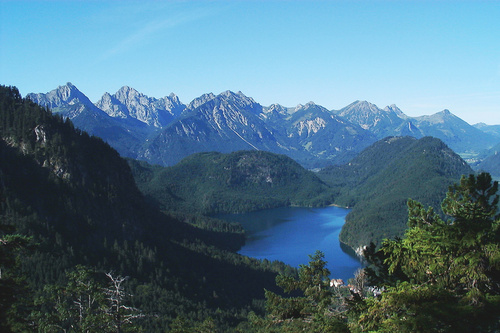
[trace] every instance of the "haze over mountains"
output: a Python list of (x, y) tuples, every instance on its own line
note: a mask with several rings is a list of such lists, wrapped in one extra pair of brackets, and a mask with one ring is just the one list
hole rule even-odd
[(490, 149), (500, 142), (500, 137), (494, 126), (472, 126), (446, 110), (429, 116), (409, 117), (393, 104), (382, 109), (366, 101), (357, 101), (339, 110), (329, 110), (312, 102), (292, 108), (274, 104), (266, 108), (241, 92), (226, 91), (218, 95), (210, 93), (202, 95), (186, 105), (173, 93), (163, 98), (149, 97), (129, 87), (123, 87), (113, 95), (106, 93), (94, 104), (70, 82), (48, 93), (28, 94), (28, 98), (41, 105), (48, 107), (73, 121), (76, 126), (104, 139), (122, 155), (166, 166), (175, 164), (185, 157), (198, 152), (216, 151), (226, 153), (239, 150), (263, 150), (287, 155), (306, 167), (311, 168), (346, 163), (371, 144), (388, 136), (412, 136), (417, 138), (432, 136), (441, 139), (451, 148), (470, 162), (494, 154)]

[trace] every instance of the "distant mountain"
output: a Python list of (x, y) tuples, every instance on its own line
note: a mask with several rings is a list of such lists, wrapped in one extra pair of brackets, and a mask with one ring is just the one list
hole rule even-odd
[(212, 93), (206, 93), (208, 94), (203, 94), (203, 95), (197, 98), (190, 102), (187, 108), (190, 110), (196, 109), (196, 108), (209, 101), (217, 97)]
[(202, 98), (202, 101), (192, 103), (190, 107), (197, 106), (193, 109), (188, 109), (185, 114), (165, 128), (154, 138), (144, 146), (137, 157), (152, 163), (164, 165), (173, 165), (185, 157), (194, 153), (211, 151), (228, 152), (251, 149), (256, 150), (264, 150), (274, 152), (284, 152), (277, 140), (260, 117), (263, 111), (262, 106), (241, 93), (227, 91), (213, 98)]
[(67, 84), (51, 91), (45, 94), (41, 93), (31, 93), (25, 96), (34, 102), (40, 105), (45, 106), (52, 110), (53, 112), (58, 110), (58, 108), (65, 107), (74, 106), (78, 106), (82, 105), (90, 108), (94, 108), (94, 104), (81, 92), (72, 84), (69, 81)]
[(136, 156), (136, 152), (153, 130), (148, 125), (135, 119), (131, 120), (118, 117), (112, 117), (95, 105), (81, 92), (71, 82), (47, 93), (28, 94), (26, 97), (39, 105), (50, 108), (52, 112), (60, 115), (71, 120), (78, 128), (103, 139), (120, 152), (122, 156), (132, 157)]
[(163, 165), (173, 165), (192, 153), (215, 151), (226, 153), (246, 149), (263, 150), (287, 155), (308, 168), (324, 167), (333, 164), (343, 164), (374, 142), (389, 136), (412, 136), (417, 138), (432, 136), (440, 139), (471, 162), (476, 162), (488, 154), (487, 150), (500, 142), (500, 138), (492, 127), (475, 128), (446, 110), (433, 115), (413, 118), (405, 115), (395, 104), (382, 109), (366, 101), (357, 101), (338, 111), (330, 111), (312, 102), (292, 108), (285, 107), (278, 104), (264, 107), (242, 93), (225, 92), (218, 95), (211, 93), (200, 96), (185, 106), (174, 93), (159, 99), (147, 96), (130, 87), (123, 87), (114, 94), (105, 93), (95, 105), (72, 84), (69, 83), (46, 94), (28, 94), (29, 98), (41, 105), (48, 107), (73, 121), (77, 127), (102, 138), (120, 152), (122, 156), (136, 158)]
[(376, 137), (368, 131), (355, 124), (337, 116), (323, 107), (310, 102), (305, 105), (299, 105), (287, 119), (285, 124), (286, 128), (287, 136), (294, 145), (307, 152), (319, 159), (327, 160), (329, 164), (342, 164), (357, 155), (360, 151), (376, 141)]
[(491, 174), (496, 177), (500, 177), (500, 165), (496, 162), (499, 156), (496, 156), (500, 150), (500, 125), (488, 125), (484, 123), (479, 123), (474, 125), (474, 127), (491, 136), (496, 138), (498, 143), (492, 147), (484, 150), (480, 153), (470, 157), (467, 161), (475, 170), (480, 171), (485, 171)]
[(289, 108), (287, 108), (279, 104), (273, 104), (268, 107), (264, 108), (265, 118), (267, 120), (282, 120), (289, 116), (292, 112), (290, 112)]
[(460, 154), (468, 153), (477, 154), (492, 147), (494, 145), (500, 141), (497, 138), (474, 127), (453, 114), (449, 110), (445, 110), (430, 116), (423, 116), (414, 118), (417, 126), (425, 136), (432, 136), (441, 139), (451, 148), (455, 151)]
[(136, 182), (143, 193), (157, 202), (162, 210), (172, 210), (207, 214), (222, 213), (237, 213), (263, 209), (287, 206), (316, 206), (328, 204), (327, 200), (322, 199), (328, 190), (327, 186), (312, 172), (305, 169), (289, 157), (262, 151), (240, 151), (227, 154), (214, 152), (194, 154), (185, 158), (176, 165), (169, 167), (152, 166), (140, 161), (129, 160)]
[(493, 176), (500, 179), (500, 144), (498, 144), (489, 151), (487, 156), (479, 162), (473, 166), (475, 170), (488, 172)]
[(106, 121), (107, 119), (106, 114), (92, 103), (87, 97), (72, 84), (68, 82), (67, 84), (51, 91), (45, 94), (41, 93), (30, 93), (25, 97), (42, 106), (47, 107), (53, 112), (62, 114), (65, 117), (72, 119), (86, 119), (80, 124), (90, 128), (100, 122)]
[(419, 129), (412, 123), (411, 119), (404, 114), (397, 106), (393, 105), (389, 106), (382, 110), (375, 105), (365, 101), (357, 101), (335, 113), (336, 114), (350, 121), (375, 134), (379, 140), (388, 136), (405, 136), (409, 135), (419, 138), (423, 136)]
[(500, 138), (500, 125), (488, 125), (484, 123), (479, 123), (472, 126), (484, 132), (494, 136)]
[(161, 128), (167, 125), (180, 115), (186, 106), (180, 102), (179, 98), (173, 93), (161, 99), (152, 98), (145, 95), (130, 87), (124, 86), (113, 95), (106, 93), (101, 98), (95, 105), (112, 117), (125, 119), (129, 118), (136, 119), (150, 126)]
[(407, 216), (406, 202), (410, 198), (435, 207), (440, 207), (440, 203), (445, 196), (448, 186), (458, 181), (463, 174), (467, 175), (473, 172), (464, 160), (438, 139), (429, 137), (418, 139), (411, 137), (391, 137), (377, 142), (366, 149), (346, 165), (329, 167), (319, 172), (318, 176), (335, 190), (336, 195), (335, 204), (354, 207), (348, 215), (340, 236), (341, 241), (354, 249), (367, 245), (372, 241), (378, 244), (385, 238), (393, 238), (402, 234), (406, 228)]
[(350, 105), (336, 112), (336, 114), (345, 118), (352, 122), (357, 124), (375, 134), (379, 140), (388, 136), (412, 136), (416, 138), (420, 138), (424, 136), (432, 136), (442, 140), (455, 151), (460, 154), (467, 155), (476, 155), (490, 148), (499, 141), (492, 135), (479, 130), (452, 114), (448, 109), (430, 116), (412, 117), (407, 116), (398, 108), (394, 105), (388, 106), (382, 110), (375, 105), (365, 101), (356, 101)]
[(165, 165), (173, 165), (189, 154), (207, 151), (217, 151), (226, 153), (245, 149), (263, 150), (287, 155), (297, 160), (303, 165), (310, 167), (323, 166), (334, 163), (342, 163), (353, 157), (362, 149), (377, 140), (372, 134), (358, 126), (336, 116), (326, 109), (313, 103), (299, 106), (293, 110), (277, 105), (265, 108), (240, 92), (236, 93), (227, 91), (217, 96), (207, 94), (189, 104), (184, 114), (164, 129), (144, 147), (138, 158), (154, 163)]

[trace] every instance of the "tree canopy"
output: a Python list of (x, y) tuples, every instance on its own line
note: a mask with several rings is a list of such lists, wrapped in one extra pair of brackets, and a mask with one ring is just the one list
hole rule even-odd
[(500, 236), (498, 210), (498, 183), (492, 180), (489, 174), (484, 173), (477, 175), (463, 176), (458, 184), (451, 186), (442, 204), (442, 210), (446, 216), (442, 218), (431, 208), (425, 209), (422, 204), (412, 200), (408, 202), (409, 211), (408, 228), (403, 238), (385, 241), (377, 254), (379, 258), (377, 268), (371, 271), (377, 282), (387, 288), (380, 298), (366, 300), (367, 311), (361, 316), (357, 327), (363, 330), (396, 330), (400, 332), (436, 332), (489, 331), (498, 320), (500, 296), (500, 253), (499, 244)]

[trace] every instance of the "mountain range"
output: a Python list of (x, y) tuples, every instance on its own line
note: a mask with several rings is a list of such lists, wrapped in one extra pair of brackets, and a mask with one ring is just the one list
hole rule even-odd
[(147, 96), (129, 87), (122, 87), (114, 94), (105, 93), (99, 101), (93, 103), (70, 82), (47, 93), (31, 93), (26, 96), (33, 101), (71, 119), (77, 127), (102, 138), (124, 156), (166, 166), (173, 165), (185, 157), (194, 153), (213, 151), (227, 153), (239, 150), (263, 150), (287, 155), (308, 168), (314, 168), (346, 163), (371, 144), (388, 136), (411, 136), (417, 138), (432, 136), (440, 139), (456, 152), (468, 160), (478, 162), (478, 156), (484, 158), (492, 154), (488, 151), (500, 142), (500, 138), (496, 128), (487, 126), (472, 126), (447, 110), (428, 116), (408, 117), (394, 104), (381, 109), (366, 101), (357, 101), (339, 110), (329, 110), (312, 102), (292, 108), (276, 104), (266, 107), (240, 92), (226, 91), (216, 96), (212, 93), (204, 94), (185, 105), (174, 93), (159, 99)]

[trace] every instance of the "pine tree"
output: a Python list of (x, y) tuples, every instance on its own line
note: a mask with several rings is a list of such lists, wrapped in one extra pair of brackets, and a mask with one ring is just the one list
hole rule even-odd
[[(14, 233), (14, 229), (11, 225), (0, 224), (0, 331), (5, 332), (9, 332), (15, 328), (12, 326), (22, 326), (24, 313), (23, 315), (22, 310), (23, 306), (28, 289), (19, 266), (19, 256), (30, 247), (32, 240), (31, 238)], [(2, 197), (1, 188), (0, 189), (0, 198)]]
[(288, 332), (310, 331), (313, 332), (326, 332), (330, 331), (341, 332), (346, 331), (347, 327), (344, 319), (335, 308), (339, 306), (339, 301), (342, 297), (334, 294), (329, 284), (330, 282), (329, 277), (330, 273), (326, 266), (324, 259), (324, 254), (320, 251), (316, 251), (315, 255), (309, 255), (310, 259), (309, 264), (300, 266), (298, 279), (290, 276), (279, 274), (276, 279), (277, 285), (283, 289), (286, 293), (294, 293), (295, 295), (291, 297), (284, 297), (266, 290), (265, 294), (267, 302), (266, 305), (269, 316), (265, 322), (270, 331), (274, 332), (272, 328)]
[[(462, 177), (460, 183), (451, 187), (442, 203), (442, 210), (449, 218), (443, 219), (437, 215), (432, 208), (425, 209), (422, 204), (409, 200), (409, 228), (402, 239), (386, 240), (378, 253), (380, 276), (388, 276), (385, 285), (386, 290), (379, 298), (365, 299), (366, 310), (352, 326), (360, 330), (374, 330), (408, 332), (459, 332), (489, 330), (498, 320), (500, 297), (500, 227), (500, 220), (497, 214), (498, 198), (498, 182), (493, 182), (489, 174), (483, 173), (476, 176)], [(384, 258), (382, 265), (379, 258)]]

